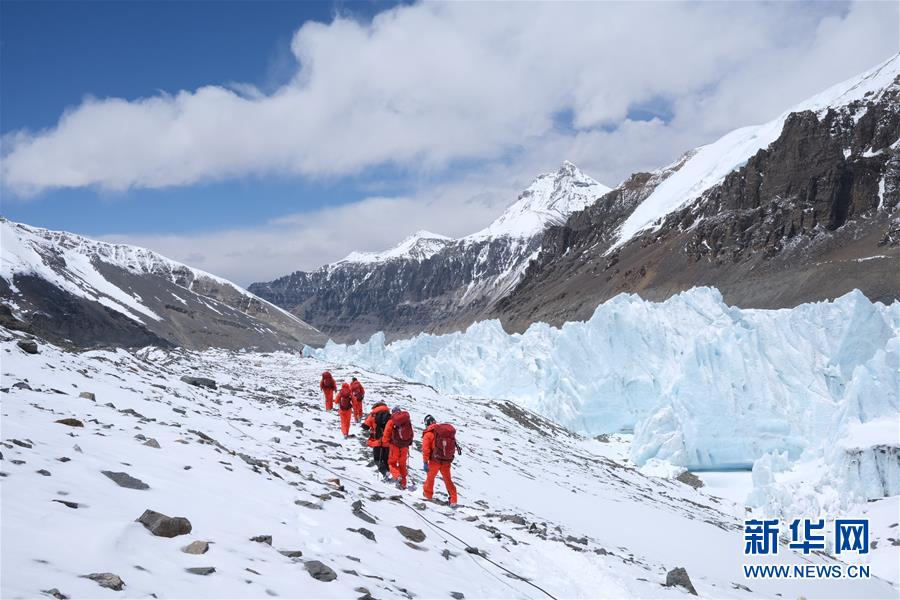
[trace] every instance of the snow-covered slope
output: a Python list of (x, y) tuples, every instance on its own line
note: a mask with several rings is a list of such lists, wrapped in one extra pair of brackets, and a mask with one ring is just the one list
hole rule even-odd
[[(543, 598), (536, 585), (556, 597), (690, 598), (683, 587), (663, 587), (668, 569), (684, 566), (701, 597), (734, 598), (775, 597), (896, 598), (897, 588), (881, 579), (822, 581), (743, 580), (743, 509), (680, 483), (651, 478), (606, 457), (606, 443), (578, 437), (504, 401), (446, 397), (427, 387), (334, 364), (282, 354), (145, 350), (67, 353), (43, 343), (35, 356), (20, 351), (10, 333), (0, 329), (3, 371), (2, 492), (2, 582), (3, 598), (36, 597), (53, 588), (74, 598), (126, 597), (191, 598), (254, 597), (327, 598)], [(342, 379), (357, 374), (367, 386), (367, 400), (408, 407), (418, 428), (426, 412), (457, 424), (464, 453), (453, 466), (463, 507), (454, 512), (444, 504), (421, 503), (420, 491), (401, 492), (378, 481), (361, 438), (340, 439), (336, 415), (322, 412), (316, 381), (326, 366)], [(173, 538), (155, 537), (136, 520), (146, 509), (189, 519), (193, 530)], [(828, 565), (835, 560), (823, 555), (798, 556), (782, 544), (778, 563)], [(114, 593), (82, 575), (110, 572), (124, 580), (124, 589)], [(124, 473), (145, 483), (146, 489), (121, 488), (102, 471)], [(186, 385), (182, 375), (213, 377), (220, 385), (214, 390)], [(209, 541), (206, 554), (188, 554), (181, 550), (193, 541)], [(419, 451), (411, 450), (412, 477), (421, 484)], [(208, 576), (186, 572), (186, 568), (215, 568)], [(65, 418), (79, 419), (83, 428), (56, 423)], [(891, 551), (890, 543), (879, 536), (879, 552)], [(250, 540), (255, 536), (271, 536), (271, 545)], [(404, 536), (397, 526), (420, 530)], [(895, 569), (884, 570), (896, 582)], [(436, 496), (445, 497), (439, 481)]]
[[(463, 333), (438, 336), (424, 335), (386, 345), (379, 334), (364, 344), (346, 346), (330, 343), (316, 353), (322, 358), (359, 365), (433, 385), (443, 392), (507, 398), (573, 429), (589, 434), (635, 429), (632, 458), (639, 466), (654, 458), (693, 468), (746, 468), (769, 453), (785, 453), (787, 461), (823, 456), (858, 426), (884, 418), (894, 425), (891, 459), (870, 455), (874, 438), (864, 448), (869, 467), (859, 476), (866, 485), (847, 485), (864, 496), (879, 497), (900, 493), (900, 464), (896, 459), (900, 430), (900, 302), (887, 306), (869, 301), (858, 291), (833, 301), (780, 310), (743, 310), (727, 306), (714, 289), (698, 288), (656, 304), (625, 294), (599, 306), (590, 321), (567, 323), (559, 329), (537, 323), (522, 334), (507, 335), (497, 321), (478, 322)], [(846, 452), (832, 462), (846, 464)]]
[(617, 240), (606, 252), (610, 253), (627, 242), (640, 232), (654, 226), (661, 218), (696, 199), (704, 192), (723, 180), (725, 176), (743, 165), (755, 154), (776, 140), (781, 133), (786, 119), (790, 114), (805, 111), (820, 113), (861, 100), (877, 100), (876, 94), (885, 94), (894, 86), (900, 86), (897, 79), (900, 74), (900, 52), (884, 63), (858, 76), (836, 85), (789, 109), (772, 121), (763, 125), (746, 127), (734, 131), (708, 145), (698, 148), (688, 160), (635, 209), (620, 227)]
[(397, 259), (419, 261), (429, 258), (453, 242), (452, 238), (422, 230), (415, 233), (404, 240), (394, 248), (381, 252), (363, 252), (355, 251), (334, 265), (346, 263), (375, 264)]
[[(144, 248), (96, 241), (75, 234), (44, 229), (0, 219), (0, 273), (2, 297), (19, 319), (28, 323), (39, 333), (56, 334), (87, 345), (109, 341), (121, 342), (125, 340), (79, 339), (77, 331), (64, 330), (79, 313), (95, 324), (95, 329), (103, 329), (103, 319), (110, 318), (118, 327), (177, 343), (199, 348), (207, 345), (285, 347), (322, 339), (321, 334), (295, 316), (259, 298), (227, 280), (171, 260)], [(193, 339), (189, 329), (204, 330), (203, 339)], [(45, 324), (46, 317), (56, 313), (60, 322)], [(141, 344), (139, 335), (133, 342)]]

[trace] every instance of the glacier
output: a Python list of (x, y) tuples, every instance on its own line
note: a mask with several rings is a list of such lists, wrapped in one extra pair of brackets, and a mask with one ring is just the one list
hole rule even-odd
[[(717, 289), (695, 288), (660, 302), (646, 301), (635, 295), (620, 295), (597, 307), (589, 321), (565, 323), (560, 329), (538, 322), (521, 334), (506, 334), (498, 320), (475, 323), (463, 332), (441, 335), (425, 334), (387, 344), (382, 333), (373, 335), (368, 342), (344, 346), (330, 342), (324, 348), (308, 350), (324, 360), (347, 363), (428, 384), (443, 393), (508, 399), (585, 435), (634, 430), (631, 459), (639, 466), (654, 458), (692, 469), (749, 468), (760, 459), (756, 503), (765, 504), (787, 489), (775, 476), (807, 460), (824, 464), (832, 483), (874, 497), (899, 494), (900, 399), (900, 302), (887, 305), (870, 301), (858, 290), (836, 299), (777, 310), (743, 309), (726, 305)], [(867, 432), (874, 427), (882, 433), (877, 444)], [(773, 457), (784, 459), (779, 471), (763, 466), (778, 463)]]

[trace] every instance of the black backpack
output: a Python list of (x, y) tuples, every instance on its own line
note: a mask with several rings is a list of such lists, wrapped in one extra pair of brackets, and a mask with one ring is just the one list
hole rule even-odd
[(374, 439), (381, 439), (384, 433), (384, 429), (387, 423), (391, 419), (391, 414), (389, 410), (384, 410), (377, 413), (374, 420), (375, 422)]

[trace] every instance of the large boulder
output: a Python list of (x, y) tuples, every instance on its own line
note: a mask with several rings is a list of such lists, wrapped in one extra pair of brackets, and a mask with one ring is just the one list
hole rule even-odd
[(184, 517), (169, 517), (163, 514), (148, 509), (136, 520), (145, 526), (153, 535), (170, 538), (190, 533), (192, 529), (192, 525), (188, 519)]
[(82, 576), (97, 582), (101, 587), (105, 587), (116, 591), (121, 591), (125, 584), (123, 580), (117, 575), (105, 572), (103, 573), (94, 573)]
[(335, 571), (320, 561), (314, 560), (305, 561), (304, 565), (310, 576), (319, 581), (328, 582), (335, 580), (337, 577)]
[(680, 586), (686, 589), (690, 594), (698, 595), (685, 569), (681, 567), (678, 567), (671, 570), (667, 573), (665, 586), (667, 587)]
[(17, 342), (17, 346), (25, 352), (29, 354), (38, 354), (38, 347), (37, 343), (33, 340), (21, 340)]
[(397, 530), (407, 539), (413, 542), (419, 543), (424, 541), (426, 537), (425, 533), (421, 530), (407, 527), (403, 526), (396, 526)]
[(215, 380), (209, 378), (201, 377), (186, 376), (182, 376), (180, 381), (199, 387), (204, 387), (210, 389), (217, 389), (217, 385)]

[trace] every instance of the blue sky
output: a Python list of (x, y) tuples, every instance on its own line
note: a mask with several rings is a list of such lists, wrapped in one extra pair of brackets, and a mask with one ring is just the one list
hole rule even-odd
[(431, 3), (258, 1), (4, 1), (0, 2), (0, 189), (3, 215), (24, 222), (147, 247), (245, 284), (336, 260), (354, 250), (383, 250), (419, 228), (458, 237), (479, 229), (498, 215), (534, 177), (568, 160), (611, 187), (635, 171), (662, 167), (690, 148), (707, 143), (734, 128), (766, 121), (808, 96), (883, 61), (900, 48), (898, 2)]
[[(289, 40), (305, 20), (329, 22), (337, 12), (365, 20), (397, 2), (197, 1), (32, 1), (4, 0), (0, 5), (0, 77), (0, 133), (23, 129), (39, 130), (54, 126), (65, 109), (77, 106), (85, 96), (135, 98), (233, 81), (253, 84), (268, 92), (285, 83), (294, 72)], [(377, 180), (386, 193), (402, 192), (406, 185), (385, 173), (367, 173), (354, 177), (321, 181), (295, 177), (259, 177), (160, 189), (136, 189), (121, 193), (92, 188), (49, 190), (25, 202), (12, 198), (3, 202), (2, 213), (9, 218), (54, 229), (73, 230), (86, 235), (149, 232), (187, 232), (265, 222), (288, 213), (358, 200), (368, 195), (370, 186)]]

